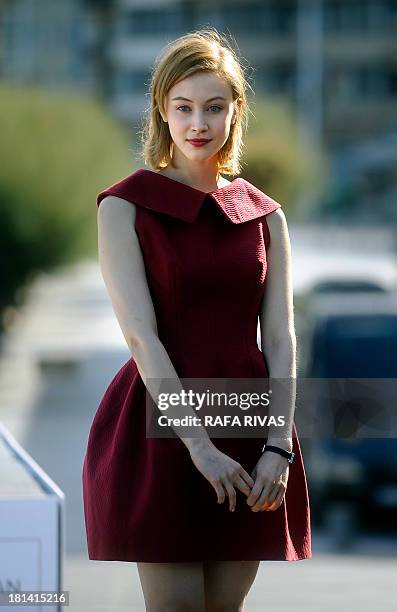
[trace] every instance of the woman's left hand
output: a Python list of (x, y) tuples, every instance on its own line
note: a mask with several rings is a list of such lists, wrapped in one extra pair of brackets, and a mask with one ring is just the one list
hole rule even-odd
[(254, 480), (254, 485), (247, 499), (247, 504), (251, 506), (251, 511), (274, 511), (281, 505), (286, 491), (289, 473), (289, 463), (287, 458), (273, 452), (269, 451), (263, 453), (252, 472), (251, 475)]

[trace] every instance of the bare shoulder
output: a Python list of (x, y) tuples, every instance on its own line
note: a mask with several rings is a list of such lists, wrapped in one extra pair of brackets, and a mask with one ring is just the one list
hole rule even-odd
[(130, 223), (135, 221), (136, 211), (136, 207), (134, 203), (117, 196), (110, 195), (103, 198), (98, 207), (98, 219), (102, 223), (115, 223), (127, 221)]
[(281, 207), (271, 213), (266, 215), (266, 219), (271, 239), (275, 241), (280, 241), (288, 235), (288, 227), (286, 217), (284, 212)]
[(266, 220), (267, 220), (269, 227), (270, 225), (275, 228), (280, 228), (287, 223), (285, 214), (282, 208), (280, 207), (275, 210), (266, 216)]

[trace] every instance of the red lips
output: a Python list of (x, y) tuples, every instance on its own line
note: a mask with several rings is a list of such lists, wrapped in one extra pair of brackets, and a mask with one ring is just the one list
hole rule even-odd
[(192, 146), (197, 147), (202, 147), (204, 146), (212, 140), (210, 139), (190, 139), (192, 140), (187, 140)]

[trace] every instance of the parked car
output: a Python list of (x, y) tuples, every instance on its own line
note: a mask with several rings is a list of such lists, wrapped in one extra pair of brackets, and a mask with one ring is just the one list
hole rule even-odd
[(349, 278), (329, 278), (321, 281), (317, 281), (310, 289), (308, 293), (311, 295), (329, 293), (336, 293), (345, 292), (350, 293), (354, 292), (367, 293), (378, 292), (383, 293), (389, 291), (383, 285), (376, 281), (372, 280)]
[[(338, 545), (346, 547), (353, 540), (359, 526), (396, 528), (397, 498), (397, 443), (396, 432), (391, 431), (388, 436), (352, 438), (322, 437), (311, 440), (308, 467), (308, 483), (311, 502), (313, 523), (331, 530)], [(303, 340), (302, 369), (301, 375), (306, 378), (331, 379), (354, 379), (397, 378), (397, 296), (393, 293), (373, 291), (369, 292), (326, 292), (313, 293), (308, 303), (306, 314), (306, 334)], [(376, 400), (377, 406), (388, 401), (387, 410), (391, 410), (389, 395), (382, 398), (382, 389), (387, 386), (379, 384)], [(338, 406), (340, 412), (344, 407)]]

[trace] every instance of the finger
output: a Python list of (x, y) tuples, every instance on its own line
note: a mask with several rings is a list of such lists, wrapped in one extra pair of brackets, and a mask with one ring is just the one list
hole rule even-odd
[(254, 486), (251, 491), (251, 492), (247, 498), (246, 503), (251, 506), (253, 506), (254, 505), (261, 494), (263, 489), (263, 483), (259, 480), (257, 480), (254, 485)]
[(259, 498), (252, 507), (251, 509), (254, 511), (259, 511), (264, 505), (266, 510), (268, 503), (268, 496), (269, 494), (272, 490), (274, 486), (274, 483), (267, 483), (264, 488)]
[(240, 476), (243, 478), (250, 488), (252, 488), (253, 487), (255, 482), (252, 476), (242, 468), (242, 471), (240, 472)]
[(285, 493), (283, 489), (281, 489), (277, 495), (275, 500), (274, 501), (268, 509), (269, 511), (273, 511), (279, 508), (284, 498), (284, 493)]
[(217, 482), (212, 483), (212, 485), (215, 490), (217, 497), (217, 502), (218, 504), (222, 504), (225, 500), (225, 492), (221, 483)]
[(279, 485), (279, 489), (275, 499), (273, 503), (271, 505), (270, 510), (274, 510), (278, 508), (282, 503), (285, 496), (286, 491), (286, 487), (284, 487), (281, 485)]
[(280, 485), (274, 485), (273, 487), (268, 494), (266, 501), (266, 505), (270, 506), (273, 504), (277, 497), (279, 493), (280, 489)]
[(247, 497), (251, 492), (251, 488), (246, 482), (240, 475), (237, 475), (234, 482), (234, 486), (238, 488), (238, 490), (245, 494)]
[(226, 488), (229, 499), (229, 508), (230, 512), (235, 510), (236, 502), (236, 492), (231, 482), (226, 480), (227, 481), (223, 481), (223, 486)]
[(272, 511), (272, 510), (276, 509), (277, 503), (278, 498), (279, 500), (278, 494), (274, 494), (273, 490), (270, 498), (270, 496), (266, 499), (264, 504), (260, 510), (261, 511)]
[(256, 501), (252, 506), (251, 509), (254, 512), (256, 512), (261, 509), (266, 499), (265, 492), (264, 488)]
[(272, 487), (268, 492), (265, 499), (263, 507), (260, 509), (269, 510), (271, 506), (274, 502), (276, 498), (279, 491), (279, 487), (280, 486), (275, 483), (273, 483)]

